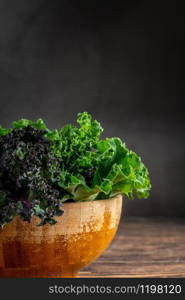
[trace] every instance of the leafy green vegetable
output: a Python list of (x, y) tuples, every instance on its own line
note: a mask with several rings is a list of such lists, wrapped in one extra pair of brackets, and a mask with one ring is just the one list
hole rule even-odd
[(14, 121), (12, 124), (12, 128), (15, 129), (22, 129), (26, 127), (30, 126), (34, 128), (42, 130), (46, 130), (47, 129), (45, 124), (42, 119), (39, 119), (35, 122), (30, 121), (30, 120), (25, 119), (21, 119), (17, 121)]
[[(59, 213), (61, 204), (60, 201), (60, 194), (57, 187), (55, 187), (51, 180), (52, 176), (57, 178), (59, 162), (50, 149), (50, 141), (44, 137), (45, 131), (34, 128), (29, 125), (14, 129), (9, 133), (0, 137), (0, 220), (0, 226), (11, 221), (12, 217), (18, 214), (25, 220), (30, 222), (33, 215), (39, 216), (41, 220), (41, 224), (49, 223), (53, 222), (53, 216)], [(24, 124), (20, 121), (21, 126)]]
[(2, 136), (7, 134), (12, 130), (10, 129), (6, 129), (1, 126), (0, 127), (0, 136)]
[(78, 114), (77, 120), (78, 126), (66, 125), (62, 129), (49, 130), (41, 119), (34, 122), (26, 119), (22, 119), (12, 123), (12, 128), (8, 129), (0, 127), (0, 225), (10, 222), (15, 215), (19, 215), (25, 220), (30, 222), (33, 215), (39, 216), (41, 220), (40, 226), (46, 223), (54, 224), (57, 221), (52, 217), (61, 215), (64, 212), (60, 209), (62, 202), (69, 201), (92, 201), (98, 199), (106, 199), (121, 194), (126, 196), (131, 199), (135, 196), (139, 198), (148, 198), (151, 187), (148, 171), (138, 155), (127, 148), (125, 144), (118, 138), (113, 138), (99, 139), (103, 130), (99, 122), (95, 121), (87, 112)]

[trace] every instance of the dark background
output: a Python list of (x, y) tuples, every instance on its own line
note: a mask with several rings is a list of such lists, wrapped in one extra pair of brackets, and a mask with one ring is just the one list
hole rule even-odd
[(4, 126), (10, 126), (11, 121), (24, 117), (35, 120), (40, 117), (44, 119), (50, 128), (60, 127), (69, 122), (74, 123), (78, 112), (87, 111), (100, 121), (105, 129), (104, 136), (120, 136), (130, 148), (140, 155), (150, 171), (153, 188), (149, 199), (143, 200), (126, 201), (126, 214), (137, 216), (185, 216), (185, 167), (184, 150), (185, 142), (184, 137), (185, 121), (183, 109), (184, 95), (184, 77), (185, 31), (183, 9), (180, 1), (98, 1), (94, 0), (82, 1), (71, 0), (65, 1), (29, 0), (0, 0), (0, 124)]

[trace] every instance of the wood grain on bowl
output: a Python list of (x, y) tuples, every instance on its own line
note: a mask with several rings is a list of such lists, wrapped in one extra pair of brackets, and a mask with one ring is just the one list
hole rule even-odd
[(33, 217), (32, 222), (30, 223), (22, 221), (19, 217), (15, 217), (12, 222), (8, 224), (2, 229), (0, 229), (0, 277), (75, 277), (80, 269), (87, 265), (97, 258), (108, 246), (112, 240), (117, 230), (120, 218), (122, 206), (122, 196), (120, 195), (110, 199), (84, 202), (66, 203), (64, 206), (64, 212), (63, 216), (55, 218), (58, 222), (54, 225), (35, 226), (39, 223), (38, 217)]

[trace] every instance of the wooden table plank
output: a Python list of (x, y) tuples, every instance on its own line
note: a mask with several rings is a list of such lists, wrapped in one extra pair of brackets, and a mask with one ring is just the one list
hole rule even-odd
[(171, 277), (185, 277), (185, 219), (146, 218), (128, 218), (123, 220), (120, 224), (118, 232), (110, 247), (102, 254), (102, 256), (89, 266), (82, 270), (79, 277), (110, 277), (117, 277), (121, 278), (130, 277), (158, 277), (162, 278)]

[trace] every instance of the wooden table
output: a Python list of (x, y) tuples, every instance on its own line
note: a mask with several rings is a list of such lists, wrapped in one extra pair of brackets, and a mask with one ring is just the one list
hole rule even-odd
[(185, 277), (185, 219), (146, 218), (129, 218), (131, 219), (126, 218), (121, 222), (116, 236), (111, 245), (102, 255), (102, 256), (89, 266), (82, 270), (79, 277), (117, 277), (121, 278), (128, 277), (158, 277), (162, 278), (171, 277)]

